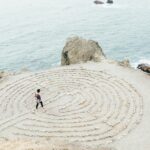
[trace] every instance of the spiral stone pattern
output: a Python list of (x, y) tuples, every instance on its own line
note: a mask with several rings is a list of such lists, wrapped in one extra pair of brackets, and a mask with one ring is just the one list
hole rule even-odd
[[(130, 84), (124, 80), (102, 71), (95, 71), (82, 68), (76, 69), (58, 69), (51, 71), (45, 71), (37, 73), (33, 73), (23, 77), (15, 79), (15, 81), (7, 83), (2, 87), (0, 87), (0, 115), (0, 138), (49, 138), (63, 140), (67, 140), (71, 142), (77, 142), (88, 145), (100, 145), (107, 144), (121, 138), (129, 133), (140, 123), (143, 113), (143, 105), (142, 98), (136, 89)], [(34, 94), (37, 88), (41, 88), (41, 93), (44, 106), (44, 111), (41, 107), (38, 111), (34, 111), (36, 103), (34, 96)]]

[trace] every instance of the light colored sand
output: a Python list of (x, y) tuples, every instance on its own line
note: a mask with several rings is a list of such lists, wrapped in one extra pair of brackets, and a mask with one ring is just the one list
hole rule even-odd
[[(69, 142), (67, 143), (75, 143), (78, 145), (90, 147), (94, 148), (106, 146), (114, 147), (119, 150), (140, 150), (149, 149), (150, 145), (149, 141), (150, 137), (150, 108), (149, 110), (150, 102), (149, 96), (150, 90), (150, 77), (142, 72), (119, 66), (114, 63), (102, 62), (104, 63), (92, 63), (68, 66), (66, 67), (60, 67), (45, 71), (36, 73), (26, 73), (8, 78), (7, 81), (0, 83), (0, 139), (30, 139), (41, 140), (49, 138), (49, 140), (63, 141), (64, 140)], [(35, 111), (35, 104), (34, 93), (37, 88), (41, 88), (41, 93), (45, 109), (40, 108), (38, 111)]]
[(1, 144), (0, 150), (9, 150), (7, 149), (12, 150), (116, 150), (115, 148), (109, 147), (102, 147), (93, 149), (93, 148), (85, 146), (79, 145), (80, 144), (69, 143), (65, 141), (56, 141), (50, 140), (50, 141), (46, 139), (42, 139), (44, 140), (12, 140), (6, 141), (4, 142), (0, 141), (0, 146)]

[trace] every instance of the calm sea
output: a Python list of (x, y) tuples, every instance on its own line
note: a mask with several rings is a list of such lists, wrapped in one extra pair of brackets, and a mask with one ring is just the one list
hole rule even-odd
[(120, 60), (127, 58), (131, 61), (132, 65), (135, 66), (139, 63), (144, 62), (150, 63), (150, 0), (114, 0), (114, 5), (95, 5), (92, 0), (0, 0), (0, 70), (19, 70), (23, 68), (27, 68), (33, 70), (47, 69), (60, 64), (61, 53), (67, 38), (71, 36), (77, 35), (81, 37), (98, 41), (103, 49), (108, 58)]

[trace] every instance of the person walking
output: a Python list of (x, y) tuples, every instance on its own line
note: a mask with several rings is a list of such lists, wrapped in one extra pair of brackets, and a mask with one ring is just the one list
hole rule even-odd
[(43, 103), (41, 99), (40, 90), (41, 89), (37, 89), (37, 92), (35, 94), (36, 99), (37, 101), (36, 108), (37, 110), (40, 103), (42, 108), (43, 108)]

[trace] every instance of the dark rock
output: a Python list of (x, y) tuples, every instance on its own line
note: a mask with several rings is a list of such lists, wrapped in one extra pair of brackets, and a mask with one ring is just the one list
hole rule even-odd
[(64, 51), (63, 53), (62, 51), (62, 57), (64, 58), (66, 66), (67, 65), (71, 64), (70, 63), (68, 55), (68, 51)]
[(146, 64), (140, 64), (136, 67), (139, 69), (140, 69), (145, 72), (150, 73), (150, 65)]
[(94, 3), (97, 4), (104, 4), (104, 2), (97, 0), (95, 0)]
[(107, 0), (107, 3), (112, 4), (113, 4), (113, 0)]

